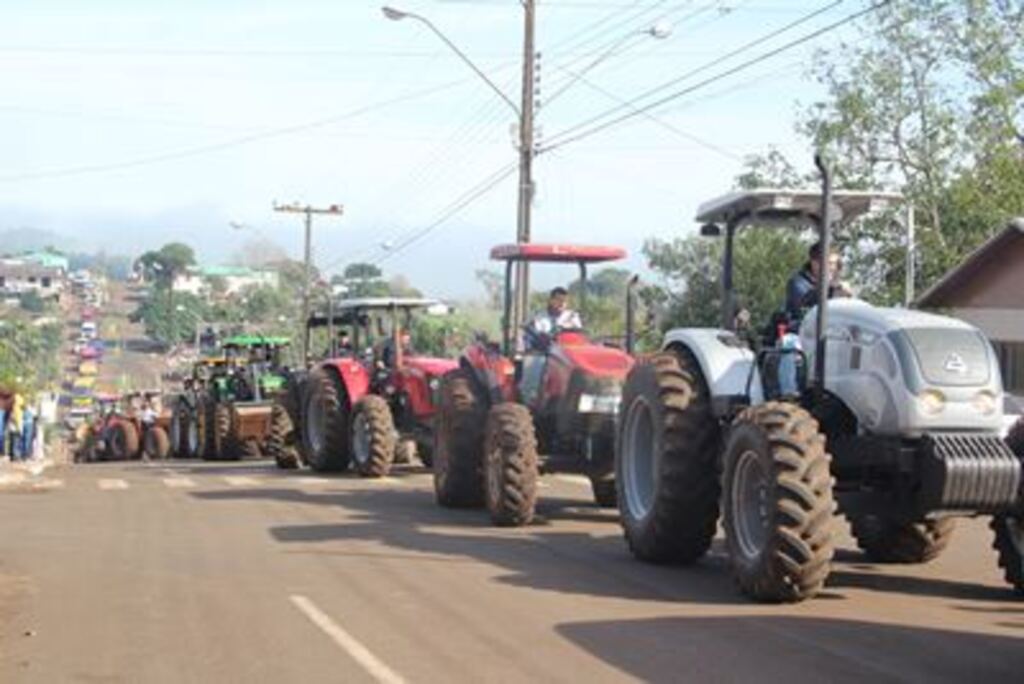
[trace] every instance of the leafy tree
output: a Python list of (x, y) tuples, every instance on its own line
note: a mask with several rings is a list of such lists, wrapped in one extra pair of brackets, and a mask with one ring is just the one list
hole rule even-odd
[(27, 312), (35, 314), (42, 314), (47, 308), (47, 304), (36, 290), (30, 290), (20, 295), (19, 302), (20, 307)]

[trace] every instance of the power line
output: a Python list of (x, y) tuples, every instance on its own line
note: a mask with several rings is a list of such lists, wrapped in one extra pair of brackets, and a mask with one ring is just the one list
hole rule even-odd
[(10, 183), (85, 175), (119, 170), (161, 163), (198, 156), (246, 145), (263, 140), (286, 136), (314, 129), (328, 126), (384, 108), (429, 96), (468, 83), (472, 79), (463, 79), (412, 92), (401, 96), (363, 106), (338, 115), (305, 123), (273, 129), (203, 146), (123, 161), (104, 164), (93, 164), (52, 170), (0, 176), (0, 183)]
[[(643, 106), (636, 105), (637, 102), (665, 89), (664, 85), (629, 101), (626, 105), (620, 105), (556, 135), (553, 142), (539, 151), (548, 151), (592, 136), (613, 126), (641, 115), (674, 100), (721, 80), (848, 24), (886, 5), (890, 4), (892, 0), (883, 0), (865, 9), (846, 16), (842, 19), (755, 57), (679, 91), (670, 94)], [(634, 110), (586, 129), (590, 123), (594, 123), (627, 106), (637, 106)], [(737, 53), (735, 51), (728, 56), (702, 66), (678, 79), (674, 79), (673, 83), (683, 80), (724, 60)], [(844, 0), (838, 0), (822, 10), (815, 11), (815, 15), (838, 4)], [(582, 132), (573, 134), (577, 129)]]
[[(749, 50), (799, 26), (842, 4), (846, 0), (834, 0), (827, 5), (797, 19), (779, 28), (749, 42), (727, 53), (647, 91), (633, 98), (630, 102), (634, 103), (657, 94), (673, 86), (707, 70), (719, 65)], [(586, 128), (617, 112), (627, 108), (627, 104), (621, 104), (570, 127), (554, 136), (553, 139), (571, 135), (576, 131)], [(883, 0), (887, 3), (892, 0)]]

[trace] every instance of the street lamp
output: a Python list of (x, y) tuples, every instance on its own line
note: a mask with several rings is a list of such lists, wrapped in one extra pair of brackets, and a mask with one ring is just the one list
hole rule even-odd
[[(535, 24), (536, 0), (521, 0), (524, 11), (524, 33), (521, 102), (518, 106), (459, 48), (431, 22), (423, 16), (386, 6), (382, 7), (382, 12), (387, 19), (394, 21), (412, 19), (420, 22), (428, 28), (443, 42), (511, 108), (519, 125), (519, 172), (517, 218), (517, 243), (523, 244), (531, 242), (531, 215), (534, 186), (532, 175), (532, 166), (535, 153), (534, 144), (535, 48)], [(528, 304), (529, 278), (528, 262), (520, 261), (516, 263), (516, 295), (512, 309), (513, 326), (518, 328), (524, 319)]]

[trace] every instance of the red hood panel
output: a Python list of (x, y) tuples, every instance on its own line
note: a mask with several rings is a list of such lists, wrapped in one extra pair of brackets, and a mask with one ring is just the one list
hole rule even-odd
[(418, 370), (429, 376), (434, 376), (439, 377), (457, 368), (459, 364), (456, 360), (411, 356), (404, 359), (403, 363), (409, 368)]
[(634, 359), (622, 350), (604, 346), (591, 344), (582, 344), (580, 345), (565, 345), (560, 348), (561, 352), (571, 364), (589, 375), (599, 377), (611, 377), (623, 380), (634, 364)]

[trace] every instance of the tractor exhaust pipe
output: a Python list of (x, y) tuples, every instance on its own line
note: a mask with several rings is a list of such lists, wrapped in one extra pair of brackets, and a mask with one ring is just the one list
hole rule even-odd
[(626, 307), (626, 330), (625, 349), (628, 354), (634, 355), (635, 351), (636, 325), (636, 289), (639, 284), (639, 275), (634, 275), (629, 281), (627, 286)]
[(815, 397), (819, 402), (824, 399), (825, 389), (826, 351), (828, 315), (828, 307), (831, 279), (829, 268), (829, 256), (831, 252), (831, 241), (832, 219), (831, 215), (832, 199), (832, 171), (820, 151), (815, 157), (815, 164), (821, 174), (822, 184), (822, 206), (820, 214), (819, 239), (821, 248), (819, 256), (818, 301), (816, 327), (815, 372), (815, 383), (814, 387)]

